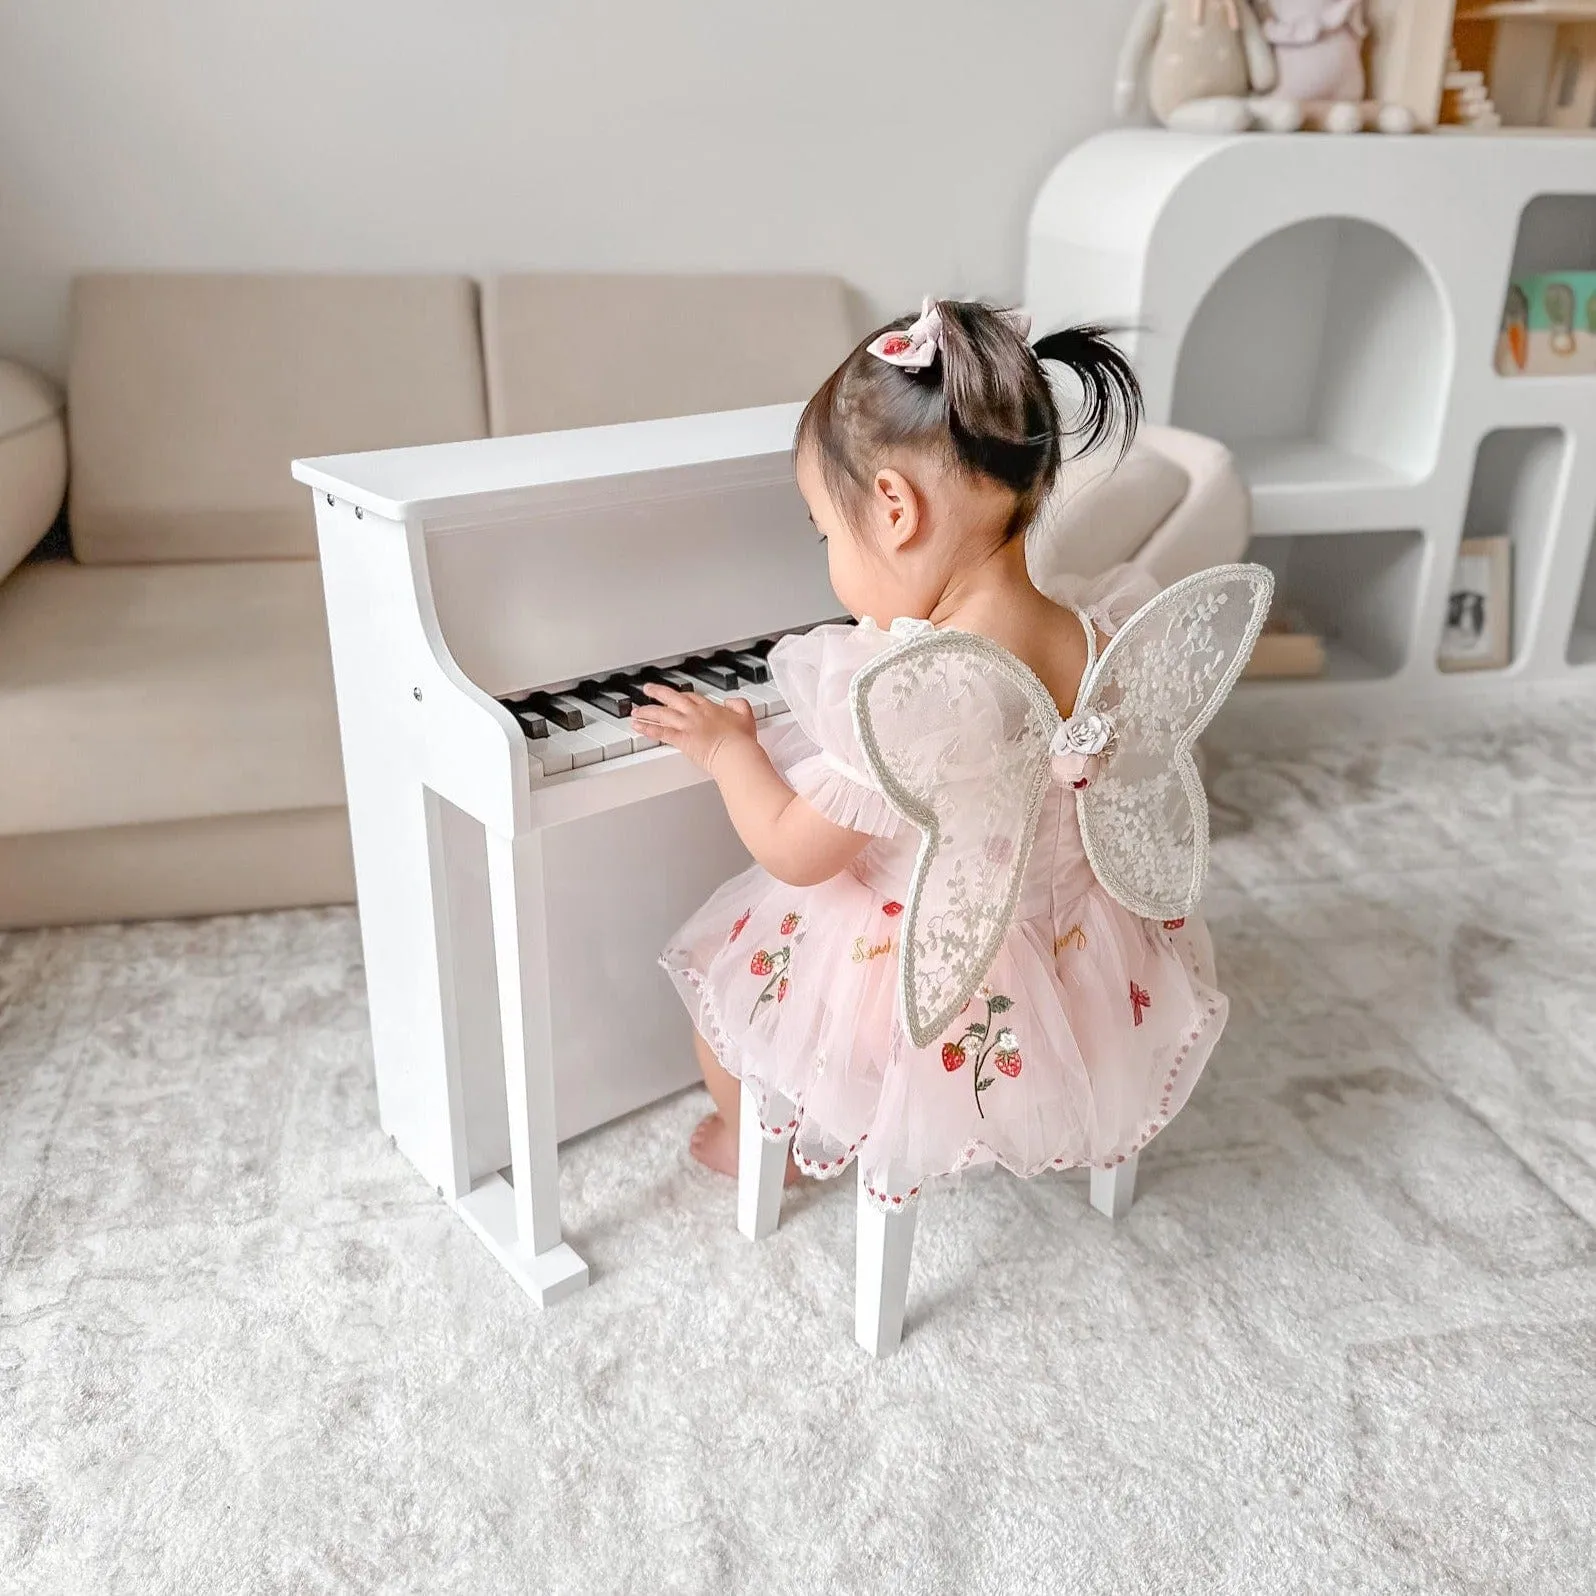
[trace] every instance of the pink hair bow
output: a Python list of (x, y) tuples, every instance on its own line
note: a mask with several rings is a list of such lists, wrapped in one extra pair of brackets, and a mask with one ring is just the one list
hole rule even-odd
[[(936, 302), (928, 296), (923, 299), (921, 315), (908, 329), (890, 330), (880, 335), (867, 346), (868, 352), (890, 364), (907, 369), (926, 369), (933, 363), (939, 353), (942, 333), (942, 319)], [(1005, 310), (997, 313), (1022, 339), (1028, 339), (1032, 319), (1025, 311)]]

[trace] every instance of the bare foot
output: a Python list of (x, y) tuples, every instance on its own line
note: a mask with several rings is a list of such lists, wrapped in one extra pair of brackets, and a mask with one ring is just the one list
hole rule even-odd
[[(695, 1129), (690, 1139), (689, 1150), (692, 1157), (710, 1170), (735, 1178), (738, 1171), (738, 1135), (719, 1112), (706, 1116)], [(798, 1181), (799, 1174), (789, 1155), (783, 1184), (790, 1186)]]

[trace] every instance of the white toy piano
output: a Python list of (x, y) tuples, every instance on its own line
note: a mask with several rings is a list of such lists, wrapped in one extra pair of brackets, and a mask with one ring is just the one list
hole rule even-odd
[(299, 461), (292, 472), (314, 492), (353, 844), (381, 1125), (540, 1304), (585, 1286), (587, 1266), (561, 1238), (556, 1143), (674, 1092), (697, 1078), (686, 1015), (655, 960), (669, 933), (747, 859), (711, 784), (678, 753), (633, 734), (626, 718), (645, 678), (746, 697), (771, 730), (786, 718), (763, 661), (774, 638), (839, 616), (824, 557), (793, 479), (791, 449), (799, 405)]

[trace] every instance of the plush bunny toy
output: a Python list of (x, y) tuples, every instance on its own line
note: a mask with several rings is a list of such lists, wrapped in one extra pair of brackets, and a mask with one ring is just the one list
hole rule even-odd
[(1305, 125), (1331, 132), (1356, 132), (1371, 124), (1383, 133), (1405, 133), (1413, 130), (1414, 118), (1405, 106), (1373, 104), (1364, 100), (1366, 82), (1361, 43), (1368, 32), (1363, 0), (1269, 0), (1269, 14), (1263, 25), (1264, 37), (1273, 45), (1278, 77), (1274, 92), (1278, 99), (1293, 103)]
[(1293, 131), (1300, 125), (1301, 113), (1293, 100), (1270, 96), (1276, 85), (1275, 59), (1250, 0), (1142, 0), (1128, 31), (1121, 54), (1115, 90), (1115, 112), (1123, 117), (1131, 111), (1145, 70), (1149, 105), (1157, 119), (1170, 128), (1189, 131), (1234, 132), (1257, 126), (1274, 131)]

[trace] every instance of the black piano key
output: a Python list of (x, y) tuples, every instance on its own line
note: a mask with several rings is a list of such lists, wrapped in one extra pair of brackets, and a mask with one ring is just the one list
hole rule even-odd
[(580, 730), (584, 723), (584, 717), (579, 709), (560, 704), (553, 695), (543, 692), (534, 692), (524, 701), (527, 706), (562, 730), (569, 731)]
[(726, 656), (730, 664), (736, 669), (743, 680), (754, 683), (764, 683), (770, 680), (770, 671), (763, 658), (746, 651), (735, 651)]
[(620, 674), (607, 679), (601, 684), (604, 688), (618, 692), (626, 696), (634, 706), (642, 706), (654, 702), (643, 689), (642, 681), (639, 676), (627, 677)]
[(512, 713), (528, 738), (535, 739), (547, 738), (548, 726), (546, 720), (533, 708), (530, 697), (500, 699), (499, 702)]
[(610, 716), (624, 720), (630, 717), (633, 705), (630, 696), (596, 681), (579, 682), (572, 691), (575, 696), (586, 701)]
[(683, 661), (681, 670), (721, 691), (735, 691), (740, 682), (735, 669), (702, 657), (694, 657)]
[(692, 679), (680, 671), (650, 666), (638, 671), (635, 676), (638, 681), (658, 683), (669, 686), (678, 691), (686, 693), (694, 692), (698, 689)]

